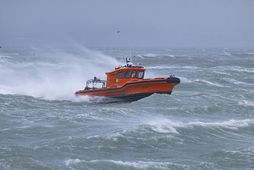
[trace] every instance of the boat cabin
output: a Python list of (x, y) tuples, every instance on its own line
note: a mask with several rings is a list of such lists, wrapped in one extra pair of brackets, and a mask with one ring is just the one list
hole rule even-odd
[(106, 88), (114, 88), (123, 86), (125, 84), (130, 81), (137, 81), (143, 79), (144, 77), (145, 70), (144, 67), (140, 66), (135, 66), (131, 64), (133, 63), (127, 62), (127, 64), (123, 66), (116, 67), (114, 71), (106, 73), (107, 77), (106, 84)]

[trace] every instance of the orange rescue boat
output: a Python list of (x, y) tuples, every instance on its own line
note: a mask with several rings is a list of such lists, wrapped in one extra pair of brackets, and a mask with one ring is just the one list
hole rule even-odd
[[(114, 71), (108, 72), (106, 73), (107, 77), (107, 80), (101, 80), (95, 77), (93, 79), (86, 81), (86, 86), (84, 90), (80, 90), (75, 93), (76, 96), (94, 96), (107, 97), (116, 99), (120, 101), (135, 101), (151, 95), (154, 93), (167, 94), (171, 94), (173, 89), (176, 85), (180, 83), (180, 79), (176, 77), (172, 76), (166, 78), (160, 77), (162, 78), (150, 78), (144, 79), (145, 68), (142, 66), (137, 66), (133, 65), (130, 61), (126, 59), (126, 65), (116, 67)], [(98, 85), (99, 84), (102, 86), (98, 87)]]

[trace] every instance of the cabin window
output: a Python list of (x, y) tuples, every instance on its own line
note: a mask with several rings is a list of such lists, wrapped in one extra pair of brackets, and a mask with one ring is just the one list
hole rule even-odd
[(144, 76), (144, 72), (138, 72), (138, 78), (143, 78)]
[(132, 71), (131, 76), (131, 78), (133, 78), (137, 77), (136, 71)]
[(127, 71), (125, 72), (120, 72), (116, 74), (116, 77), (119, 78), (138, 78), (142, 79), (144, 76), (144, 71)]
[(116, 77), (119, 78), (124, 78), (124, 74), (125, 76), (124, 72), (120, 72), (116, 74)]
[(127, 71), (125, 75), (125, 78), (130, 78), (131, 76), (131, 71)]

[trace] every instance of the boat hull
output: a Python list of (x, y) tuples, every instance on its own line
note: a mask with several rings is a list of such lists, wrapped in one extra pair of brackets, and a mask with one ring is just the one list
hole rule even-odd
[(160, 93), (171, 94), (172, 91), (175, 86), (180, 83), (180, 79), (175, 77), (170, 77), (168, 78), (161, 78), (147, 79), (143, 79), (138, 81), (134, 81), (128, 82), (124, 85), (120, 87), (108, 88), (102, 88), (92, 89), (80, 90), (75, 93), (76, 96), (93, 96), (108, 97), (121, 100), (124, 101), (135, 101), (151, 95), (154, 93)]

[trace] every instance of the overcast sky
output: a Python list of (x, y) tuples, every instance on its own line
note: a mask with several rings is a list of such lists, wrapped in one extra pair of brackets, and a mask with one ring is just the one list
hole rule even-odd
[(169, 47), (173, 48), (180, 47), (198, 47), (245, 48), (254, 48), (254, 0), (0, 0), (0, 45), (44, 43), (64, 43), (70, 41), (75, 41), (89, 47), (96, 46), (113, 47), (111, 46), (134, 47)]

